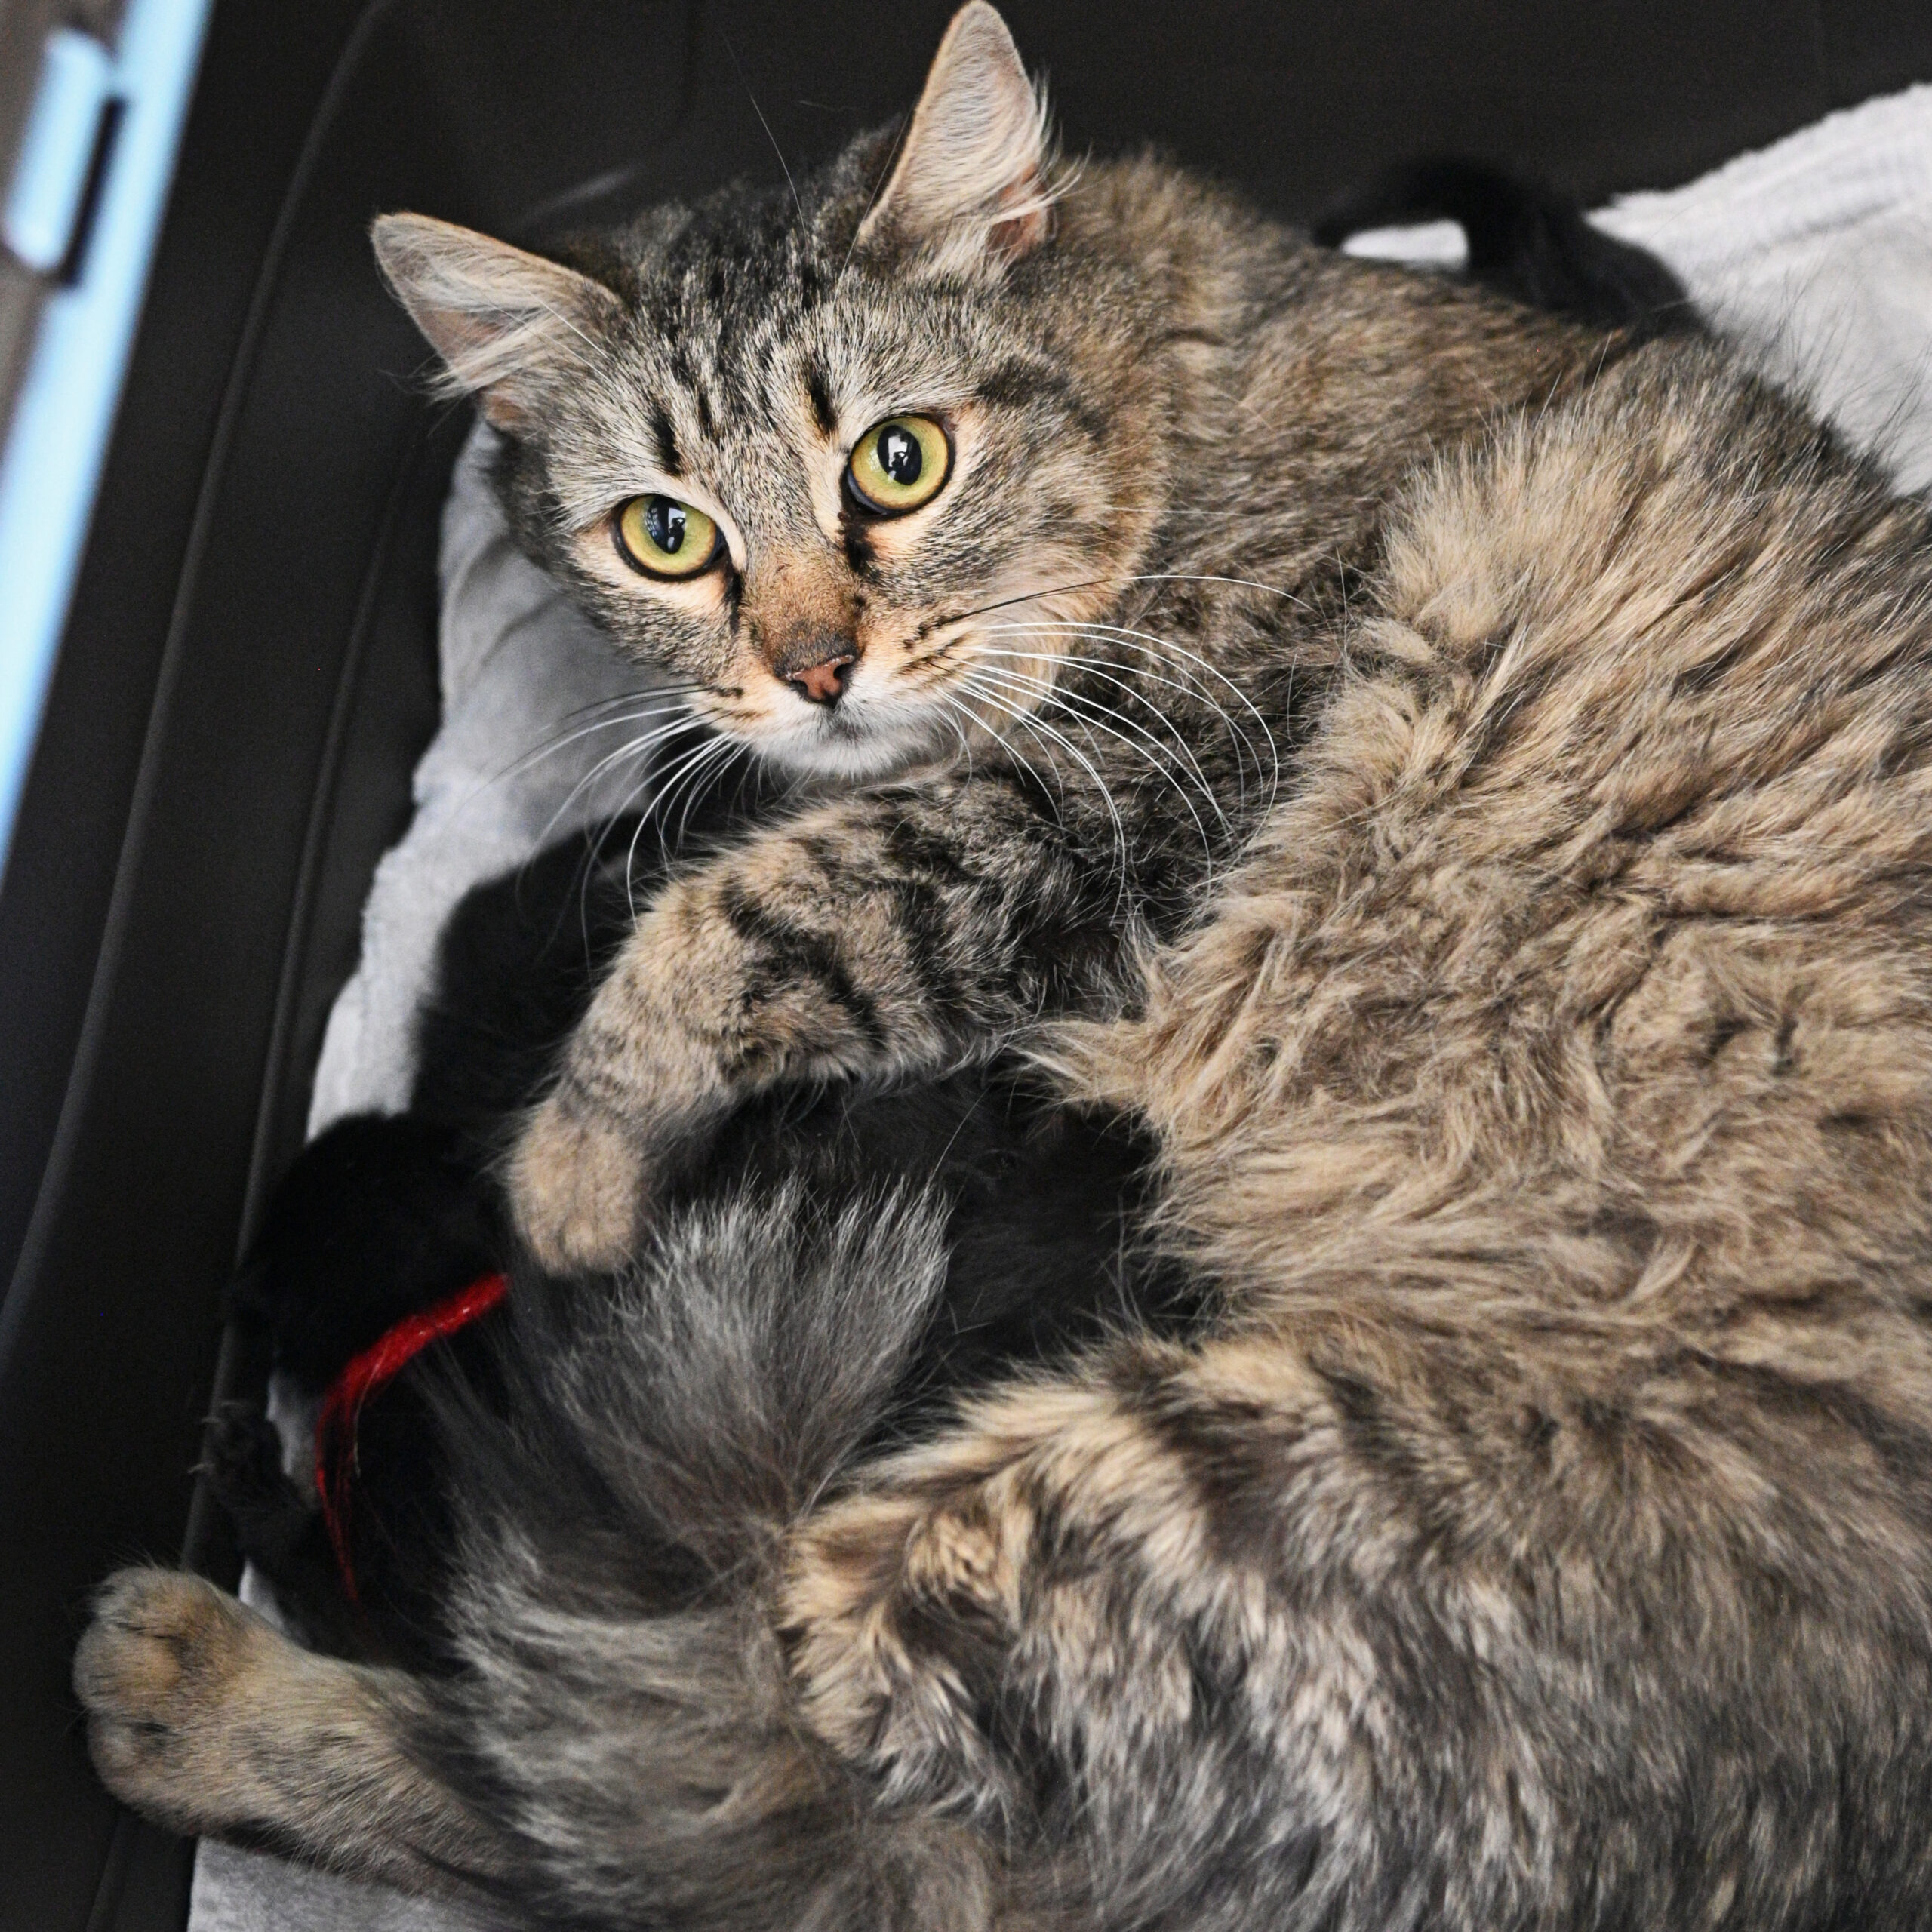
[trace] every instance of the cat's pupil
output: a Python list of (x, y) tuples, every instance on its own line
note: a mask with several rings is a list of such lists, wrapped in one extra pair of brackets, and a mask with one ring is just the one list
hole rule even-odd
[(897, 486), (906, 487), (918, 482), (923, 467), (923, 454), (918, 440), (903, 429), (890, 427), (881, 433), (878, 445), (878, 460), (882, 469)]
[(663, 553), (675, 555), (681, 549), (686, 534), (687, 519), (684, 507), (672, 500), (657, 496), (649, 500), (645, 509), (645, 526), (652, 543)]

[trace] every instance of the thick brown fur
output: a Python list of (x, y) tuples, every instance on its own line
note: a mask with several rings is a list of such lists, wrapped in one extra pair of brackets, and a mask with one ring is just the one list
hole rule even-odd
[[(1120, 624), (1210, 644), (1295, 753), (1280, 793), (1198, 867), (1134, 858), (1151, 909), (1122, 921), (1091, 894), (1100, 805), (1003, 814), (999, 770), (860, 796), (692, 886), (687, 933), (777, 961), (798, 942), (826, 1001), (774, 999), (811, 1048), (877, 1065), (826, 953), (916, 1059), (1023, 1023), (1071, 1094), (1138, 1112), (1163, 1146), (1162, 1235), (1217, 1287), (1220, 1314), (1195, 1344), (1135, 1337), (993, 1392), (895, 1457), (862, 1454), (863, 1420), (935, 1289), (930, 1211), (911, 1198), (829, 1224), (794, 1199), (661, 1228), (615, 1318), (531, 1336), (531, 1429), (473, 1466), (466, 1675), (439, 1687), (345, 1676), (346, 1707), (378, 1706), (399, 1844), (427, 1829), (469, 1881), (573, 1925), (1398, 1928), (1918, 1927), (1932, 1921), (1932, 561), (1927, 512), (1714, 346), (1662, 341), (1602, 365), (1532, 328), (1511, 361), (1500, 309), (1309, 266), (1287, 242), (1214, 252), (1235, 278), (1275, 263), (1186, 354), (1142, 340), (1149, 394), (1214, 361), (1258, 435), (1210, 462), (1171, 401), (1162, 475), (1204, 478), (1205, 512), (1135, 561), (1285, 586), (1122, 586)], [(277, 1746), (242, 1710), (172, 1689), (222, 1620), (158, 1571), (119, 1580), (76, 1668), (104, 1776), (162, 1816), (219, 1831), (260, 1823), (318, 1858), (371, 1863), (381, 1832), (317, 1802), (253, 1822), (157, 1761), (249, 1764)], [(944, 907), (955, 1007), (936, 1006), (881, 906), (909, 900)], [(1019, 978), (1035, 903), (1089, 949)], [(1192, 186), (1126, 169), (1097, 193), (1210, 208)], [(718, 995), (728, 953), (668, 952), (706, 971), (688, 1013)], [(1331, 495), (1287, 458), (1306, 429)]]

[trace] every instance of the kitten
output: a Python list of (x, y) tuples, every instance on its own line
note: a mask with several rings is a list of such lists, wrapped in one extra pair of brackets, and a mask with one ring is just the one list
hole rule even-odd
[[(1615, 358), (1468, 294), (1303, 258), (1152, 167), (1090, 173), (1049, 235), (995, 271), (983, 251), (1032, 202), (992, 197), (936, 297), (983, 344), (1022, 291), (1056, 314), (1057, 267), (1117, 264), (1129, 300), (1088, 305), (1099, 334), (1138, 313), (1148, 376), (1118, 385), (1131, 420), (1151, 557), (1195, 575), (1275, 580), (1300, 604), (1235, 586), (1155, 585), (1158, 632), (1208, 647), (1294, 755), (1275, 799), (1229, 749), (1211, 769), (1230, 826), (1181, 839), (1171, 799), (1121, 782), (1128, 911), (1107, 864), (1064, 874), (1001, 838), (1020, 823), (1048, 854), (1114, 854), (1103, 805), (1056, 764), (1033, 808), (977, 718), (974, 769), (858, 795), (669, 890), (628, 948), (703, 931), (706, 980), (670, 983), (700, 1015), (755, 947), (769, 968), (734, 1023), (850, 1029), (863, 991), (888, 1051), (929, 984), (959, 986), (946, 1048), (1053, 1013), (1035, 1040), (1069, 1094), (1134, 1111), (1161, 1145), (1157, 1232), (1216, 1298), (1206, 1331), (1185, 1341), (1131, 1334), (983, 1395), (895, 1454), (866, 1446), (943, 1285), (940, 1211), (904, 1188), (863, 1212), (764, 1187), (666, 1211), (611, 1298), (518, 1287), (518, 1432), (464, 1423), (460, 1673), (439, 1681), (303, 1654), (198, 1580), (137, 1570), (109, 1584), (75, 1663), (97, 1763), (113, 1789), (156, 1816), (421, 1886), (475, 1887), (540, 1919), (585, 1926), (1908, 1927), (1932, 1919), (1932, 1846), (1921, 1817), (1932, 1740), (1932, 545), (1926, 511), (1710, 343), (1660, 340)], [(858, 171), (842, 226), (817, 198), (772, 244), (774, 313), (821, 258), (811, 234), (863, 238)], [(1011, 51), (983, 8), (955, 23), (932, 86), (977, 48), (977, 125)], [(1193, 361), (1241, 367), (1251, 409), (1190, 414)], [(1198, 279), (1227, 296), (1254, 275), (1212, 343), (1177, 340)], [(1109, 208), (1147, 251), (1143, 281), (1095, 238)], [(1088, 914), (1066, 953), (1038, 964), (1055, 906)], [(1471, 363), (1487, 317), (1498, 389), (1486, 411)], [(1195, 255), (1155, 216), (1185, 210), (1215, 245)], [(1223, 721), (1174, 698), (1204, 759)], [(614, 1123), (636, 1100), (623, 1084), (592, 1097)], [(1321, 498), (1311, 425), (1335, 442)], [(1065, 429), (1103, 457), (1113, 423)], [(1319, 594), (1339, 545), (1348, 597)]]
[[(441, 939), (435, 986), (420, 1017), (409, 1110), (341, 1119), (309, 1143), (276, 1190), (231, 1298), (235, 1320), (298, 1392), (315, 1401), (346, 1364), (401, 1318), (518, 1261), (491, 1173), (504, 1134), (586, 1003), (597, 976), (675, 860), (688, 863), (726, 833), (756, 821), (757, 805), (721, 783), (661, 845), (648, 823), (607, 826), (593, 844), (569, 838), (465, 897)], [(741, 1110), (673, 1198), (679, 1207), (800, 1187), (826, 1216), (908, 1186), (931, 1203), (946, 1256), (945, 1286), (875, 1422), (875, 1436), (904, 1436), (956, 1396), (1014, 1367), (1062, 1359), (1126, 1319), (1163, 1334), (1183, 1334), (1200, 1313), (1198, 1287), (1182, 1272), (1136, 1251), (1128, 1229), (1146, 1193), (1151, 1148), (1109, 1112), (1088, 1116), (1049, 1103), (1025, 1069), (996, 1061), (902, 1089), (768, 1095)], [(339, 1524), (356, 1583), (352, 1600), (315, 1494), (285, 1474), (281, 1439), (259, 1404), (232, 1403), (211, 1424), (205, 1466), (245, 1555), (270, 1581), (281, 1614), (313, 1647), (427, 1669), (448, 1668), (454, 1648), (447, 1610), (453, 1529), (447, 1495), (476, 1474), (435, 1423), (435, 1389), (453, 1373), (466, 1377), (488, 1413), (502, 1416), (510, 1382), (495, 1366), (497, 1311), (438, 1346), (358, 1413), (352, 1504)]]

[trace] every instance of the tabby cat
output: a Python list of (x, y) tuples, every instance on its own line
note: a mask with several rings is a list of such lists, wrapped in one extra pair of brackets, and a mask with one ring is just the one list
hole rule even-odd
[(1604, 362), (1603, 333), (1302, 246), (1223, 195), (1150, 160), (1091, 169), (1060, 198), (1038, 104), (997, 16), (982, 8), (960, 16), (882, 189), (889, 142), (862, 143), (807, 192), (662, 211), (575, 272), (417, 217), (380, 221), (375, 244), (389, 276), (448, 366), (507, 438), (500, 488), (519, 538), (620, 644), (689, 680), (692, 706), (721, 736), (816, 783), (824, 802), (680, 881), (654, 903), (598, 995), (515, 1155), (512, 1192), (532, 1248), (551, 1266), (611, 1266), (630, 1251), (642, 1212), (740, 1097), (780, 1081), (904, 1077), (983, 1054), (1043, 1014), (1117, 1005), (1141, 946), (1177, 932), (1255, 823), (1319, 693), (1329, 610), (1351, 595), (1390, 488), (1436, 442), (1472, 431), (1500, 402), (1549, 400)]
[[(413, 1884), (475, 1890), (544, 1921), (609, 1927), (1869, 1927), (1932, 1918), (1932, 551), (1926, 510), (1711, 343), (1603, 337), (1466, 291), (1320, 257), (1185, 175), (1141, 161), (1057, 180), (1032, 93), (998, 17), (976, 4), (955, 20), (900, 150), (863, 144), (798, 196), (668, 212), (573, 270), (407, 218), (380, 231), (389, 270), (452, 369), (509, 435), (503, 484), (525, 539), (614, 632), (681, 666), (719, 730), (846, 786), (667, 888), (624, 947), (517, 1155), (518, 1209), (540, 1258), (637, 1260), (609, 1298), (526, 1275), (513, 1293), (515, 1431), (448, 1414), (465, 1475), (458, 1673), (435, 1679), (305, 1654), (198, 1579), (133, 1570), (106, 1586), (75, 1668), (102, 1775), (152, 1815)], [(1149, 1229), (1214, 1297), (1202, 1333), (1127, 1334), (978, 1397), (903, 1448), (866, 1446), (944, 1281), (939, 1211), (915, 1189), (840, 1208), (786, 1186), (642, 1217), (731, 1100), (781, 1082), (932, 1069), (1020, 1039), (1073, 1098), (1128, 1110), (1158, 1137), (1161, 1189)]]

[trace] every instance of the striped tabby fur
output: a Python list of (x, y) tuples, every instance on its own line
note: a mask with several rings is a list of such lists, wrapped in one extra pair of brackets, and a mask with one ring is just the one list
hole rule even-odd
[[(602, 1252), (657, 1145), (592, 1187), (549, 1173), (567, 1130), (597, 1158), (654, 1104), (689, 1124), (758, 1081), (924, 1067), (1023, 1028), (1072, 1094), (1137, 1112), (1164, 1149), (1160, 1236), (1215, 1285), (1219, 1315), (1195, 1344), (1135, 1337), (971, 1401), (951, 1425), (884, 1457), (860, 1447), (943, 1272), (931, 1206), (912, 1195), (844, 1208), (783, 1192), (661, 1224), (610, 1306), (531, 1281), (519, 1302), (527, 1429), (470, 1442), (463, 1675), (428, 1683), (303, 1657), (205, 1584), (149, 1571), (110, 1583), (75, 1666), (97, 1761), (115, 1789), (159, 1816), (411, 1882), (478, 1887), (544, 1921), (580, 1926), (1441, 1928), (1915, 1926), (1932, 1921), (1932, 561), (1925, 512), (1715, 346), (1678, 340), (1615, 354), (1469, 294), (1327, 262), (1152, 163), (1090, 171), (1052, 212), (1001, 183), (968, 221), (857, 232), (859, 161), (791, 217), (721, 206), (614, 281), (671, 359), (660, 302), (710, 300), (709, 263), (756, 233), (755, 325), (713, 339), (714, 422), (768, 440), (790, 352), (864, 291), (897, 352), (976, 368), (993, 492), (960, 496), (961, 528), (867, 561), (863, 665), (921, 661), (887, 626), (975, 596), (992, 557), (1091, 555), (1082, 633), (1026, 634), (1069, 694), (1141, 668), (1124, 638), (1180, 639), (1267, 720), (1285, 764), (1275, 796), (1204, 683), (1162, 694), (1220, 809), (1198, 832), (1146, 762), (1075, 737), (1112, 790), (1124, 841), (1070, 758), (1032, 788), (978, 725), (974, 759), (832, 799), (700, 873), (644, 926), (525, 1149), (523, 1206), (541, 1247)], [(528, 398), (508, 481), (555, 562), (620, 631), (645, 622), (573, 558), (549, 471), (568, 408)], [(762, 651), (781, 616), (747, 580), (737, 618), (677, 649)], [(997, 21), (972, 8), (948, 44), (998, 45)], [(920, 250), (952, 251), (918, 299)]]

